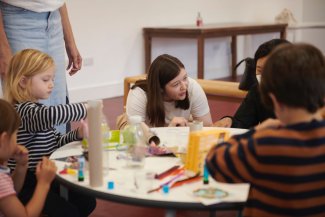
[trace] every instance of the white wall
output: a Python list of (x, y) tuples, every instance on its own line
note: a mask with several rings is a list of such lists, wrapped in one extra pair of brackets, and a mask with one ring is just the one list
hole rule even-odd
[[(195, 22), (197, 12), (200, 11), (205, 23), (230, 22), (272, 22), (277, 14), (284, 8), (289, 8), (300, 22), (306, 14), (303, 10), (310, 0), (244, 0), (160, 0), (137, 0), (133, 1), (125, 0), (68, 0), (67, 5), (77, 44), (85, 62), (83, 68), (77, 75), (68, 78), (71, 101), (83, 101), (89, 99), (114, 97), (123, 95), (123, 77), (144, 73), (144, 51), (142, 27), (191, 24)], [(153, 41), (153, 58), (159, 54), (167, 52), (180, 58), (185, 65), (187, 70), (192, 77), (196, 77), (196, 45), (194, 40), (158, 39)], [(220, 38), (218, 39), (209, 39), (206, 45), (206, 72), (207, 78), (215, 78), (228, 76), (230, 63), (229, 56), (229, 38)], [(264, 34), (266, 35), (240, 37), (238, 47), (238, 59), (247, 56), (252, 56), (255, 50), (260, 43), (277, 36), (273, 34)], [(318, 0), (318, 4), (322, 4), (323, 0)]]
[[(302, 16), (300, 25), (294, 30), (289, 30), (289, 38), (296, 42), (303, 42), (310, 43), (316, 46), (325, 54), (325, 42), (324, 44), (325, 30), (325, 1), (323, 0), (303, 0), (302, 11)], [(308, 27), (313, 26), (312, 29)]]

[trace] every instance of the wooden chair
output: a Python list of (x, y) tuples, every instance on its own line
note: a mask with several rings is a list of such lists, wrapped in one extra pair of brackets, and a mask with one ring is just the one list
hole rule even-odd
[(138, 80), (145, 80), (147, 75), (145, 74), (141, 74), (141, 75), (126, 77), (124, 79), (124, 94), (123, 98), (124, 106), (125, 107), (127, 99), (127, 98), (129, 91), (134, 83)]

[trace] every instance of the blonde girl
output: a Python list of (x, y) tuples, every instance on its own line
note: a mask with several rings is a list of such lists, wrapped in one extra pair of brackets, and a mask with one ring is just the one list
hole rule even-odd
[[(9, 69), (5, 82), (5, 90), (4, 95), (7, 100), (12, 103), (20, 116), (22, 123), (19, 128), (17, 135), (17, 141), (28, 149), (29, 153), (28, 171), (22, 192), (20, 194), (20, 199), (24, 202), (28, 201), (31, 196), (36, 184), (35, 174), (35, 169), (37, 164), (44, 156), (47, 157), (60, 147), (70, 142), (83, 139), (82, 129), (77, 129), (62, 135), (53, 127), (61, 124), (65, 124), (71, 121), (79, 121), (87, 117), (87, 108), (85, 104), (81, 103), (52, 106), (45, 106), (38, 101), (49, 98), (54, 86), (54, 76), (55, 67), (53, 59), (48, 55), (40, 51), (33, 49), (25, 49), (15, 54), (10, 62)], [(43, 213), (52, 216), (86, 216), (90, 214), (95, 207), (95, 199), (72, 191), (69, 192), (69, 202), (59, 196), (59, 184), (54, 181), (46, 201)], [(15, 168), (16, 162), (10, 159), (9, 164), (11, 170)]]

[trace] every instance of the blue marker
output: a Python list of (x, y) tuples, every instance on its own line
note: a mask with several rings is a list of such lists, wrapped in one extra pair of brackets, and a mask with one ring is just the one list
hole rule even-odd
[(209, 184), (209, 173), (205, 162), (204, 166), (203, 175), (203, 184)]
[(79, 160), (79, 164), (78, 177), (78, 181), (84, 181), (84, 175), (83, 171), (85, 162), (85, 158), (84, 157), (80, 157)]

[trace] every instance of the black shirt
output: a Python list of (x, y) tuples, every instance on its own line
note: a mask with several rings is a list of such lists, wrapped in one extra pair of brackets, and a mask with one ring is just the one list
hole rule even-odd
[(275, 118), (275, 116), (274, 112), (266, 108), (262, 103), (258, 84), (252, 86), (248, 92), (248, 93), (233, 117), (232, 118), (232, 128), (243, 128), (248, 129), (257, 125), (265, 120), (269, 118)]

